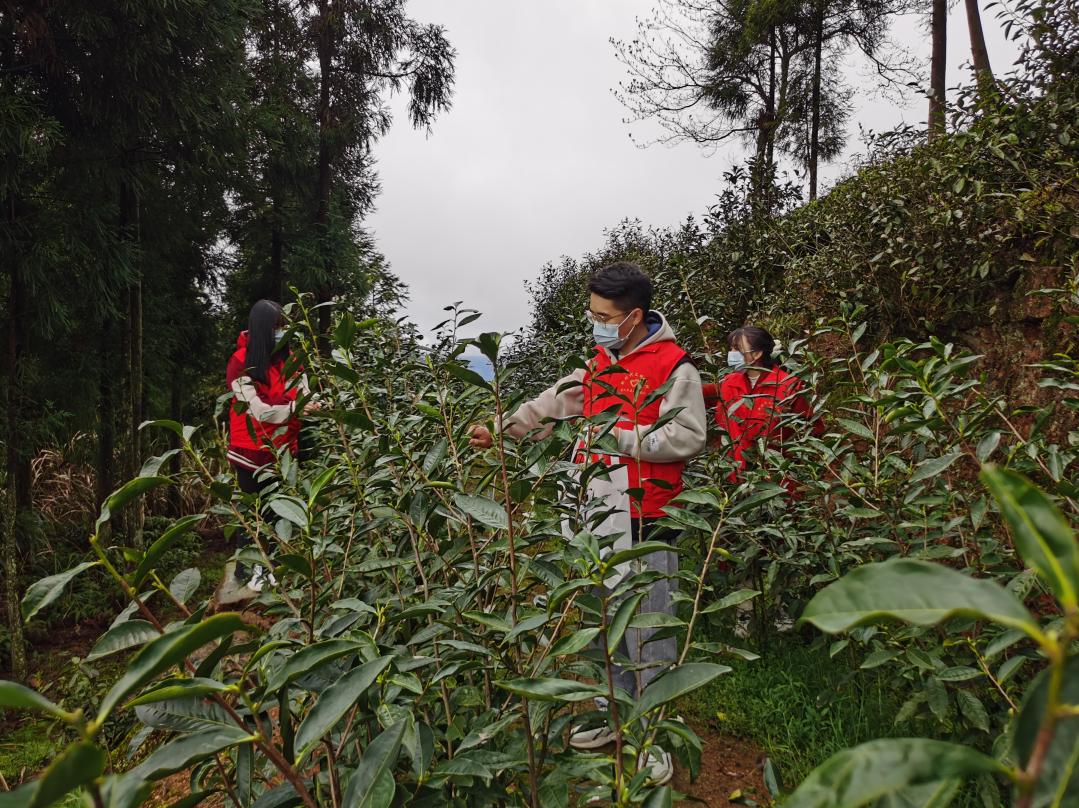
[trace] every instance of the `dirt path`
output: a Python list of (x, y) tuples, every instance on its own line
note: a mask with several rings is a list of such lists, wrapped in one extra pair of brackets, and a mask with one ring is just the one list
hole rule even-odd
[(723, 808), (747, 803), (731, 802), (731, 797), (740, 794), (766, 806), (769, 800), (762, 773), (764, 754), (748, 741), (714, 733), (708, 727), (689, 722), (703, 743), (700, 775), (694, 783), (690, 783), (688, 773), (677, 768), (673, 786), (680, 792), (711, 808)]

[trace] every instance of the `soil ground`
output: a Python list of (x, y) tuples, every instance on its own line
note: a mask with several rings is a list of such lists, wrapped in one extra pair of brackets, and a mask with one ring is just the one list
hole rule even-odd
[(768, 804), (768, 792), (765, 787), (762, 771), (764, 754), (751, 743), (745, 740), (715, 733), (710, 728), (690, 722), (691, 726), (700, 738), (703, 745), (700, 775), (695, 782), (691, 783), (686, 772), (676, 768), (674, 787), (688, 797), (710, 808), (723, 808), (727, 806), (748, 804), (744, 802), (732, 802), (732, 798), (748, 798), (762, 805)]

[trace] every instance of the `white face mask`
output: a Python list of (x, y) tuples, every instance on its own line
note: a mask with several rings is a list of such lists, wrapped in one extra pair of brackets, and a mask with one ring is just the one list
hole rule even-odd
[(287, 333), (285, 329), (275, 329), (274, 334), (274, 338), (275, 344), (279, 342), (284, 338)]
[(740, 351), (734, 350), (729, 350), (727, 356), (727, 364), (733, 368), (740, 368), (745, 367), (746, 363), (744, 355)]
[(620, 323), (602, 323), (598, 321), (593, 321), (593, 335), (597, 345), (612, 350), (616, 350), (622, 347), (625, 343), (627, 338), (619, 336), (619, 328), (628, 320), (632, 313), (626, 316)]

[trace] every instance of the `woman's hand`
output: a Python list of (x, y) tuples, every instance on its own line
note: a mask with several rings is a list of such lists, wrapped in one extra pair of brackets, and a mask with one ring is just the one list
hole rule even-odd
[(493, 438), (490, 430), (483, 426), (478, 425), (472, 427), (470, 434), (471, 435), (470, 444), (471, 446), (484, 449), (490, 448), (493, 444)]
[(311, 399), (305, 403), (302, 410), (302, 414), (306, 415), (318, 412), (323, 409), (323, 404), (319, 401)]

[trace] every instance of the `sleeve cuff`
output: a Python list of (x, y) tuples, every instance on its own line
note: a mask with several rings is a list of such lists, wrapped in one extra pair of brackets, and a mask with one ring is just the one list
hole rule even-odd
[(616, 433), (619, 450), (622, 454), (635, 458), (638, 457), (639, 445), (636, 433), (634, 429), (616, 428)]

